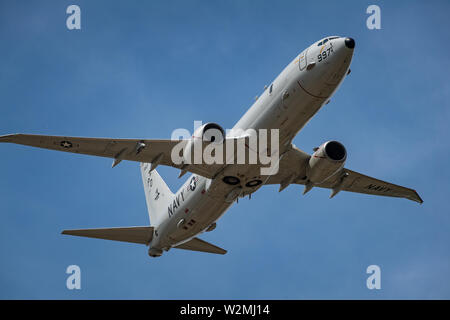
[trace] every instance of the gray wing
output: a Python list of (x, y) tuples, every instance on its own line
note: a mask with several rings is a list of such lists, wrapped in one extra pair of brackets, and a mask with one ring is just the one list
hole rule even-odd
[[(382, 196), (405, 198), (420, 203), (424, 202), (415, 190), (398, 185), (378, 179), (344, 168), (342, 171), (325, 181), (324, 183), (313, 186), (316, 187), (334, 189), (339, 188), (339, 191), (345, 191)], [(306, 153), (295, 147), (289, 151), (281, 158), (279, 170), (277, 174), (269, 177), (266, 184), (280, 184), (280, 191), (291, 183), (304, 185), (307, 182), (305, 178), (306, 174), (306, 168), (310, 156)], [(337, 193), (332, 191), (332, 196)]]
[(179, 143), (187, 143), (187, 140), (157, 140), (135, 139), (88, 138), (61, 136), (33, 135), (29, 134), (14, 134), (10, 135), (0, 136), (0, 142), (11, 143), (60, 151), (74, 153), (113, 158), (114, 160), (113, 166), (124, 160), (152, 163), (157, 162), (160, 164), (169, 166), (212, 178), (222, 165), (192, 164), (187, 167), (180, 164), (173, 163), (171, 156), (172, 148)]

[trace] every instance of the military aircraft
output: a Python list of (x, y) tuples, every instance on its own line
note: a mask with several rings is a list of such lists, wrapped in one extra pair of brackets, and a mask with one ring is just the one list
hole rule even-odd
[[(331, 97), (349, 72), (355, 46), (354, 38), (331, 36), (316, 42), (295, 57), (257, 99), (228, 133), (217, 123), (207, 123), (198, 127), (193, 134), (186, 139), (154, 140), (136, 139), (81, 138), (77, 137), (16, 134), (1, 136), (0, 141), (68, 152), (113, 158), (113, 167), (125, 160), (140, 162), (141, 171), (150, 221), (150, 226), (68, 230), (64, 230), (62, 234), (136, 243), (148, 246), (148, 255), (156, 257), (173, 248), (220, 254), (225, 254), (226, 250), (197, 238), (198, 234), (215, 230), (217, 221), (236, 200), (251, 195), (264, 185), (280, 185), (279, 192), (292, 184), (305, 185), (304, 194), (314, 187), (331, 189), (331, 198), (341, 191), (347, 191), (374, 195), (404, 198), (423, 203), (417, 191), (364, 175), (343, 167), (347, 157), (346, 148), (338, 141), (328, 141), (314, 149), (312, 156), (292, 144), (293, 138), (320, 109), (329, 102)], [(208, 162), (191, 160), (195, 149), (224, 146), (236, 146), (240, 143), (248, 153), (240, 161), (234, 161), (239, 156), (227, 149), (218, 155), (223, 161)], [(180, 169), (180, 177), (189, 171), (191, 175), (177, 192), (173, 194), (155, 168), (160, 164)], [(276, 138), (262, 147), (251, 145), (251, 135), (247, 134), (248, 130), (260, 131), (270, 130)], [(261, 160), (249, 162), (250, 152), (277, 154), (275, 168), (263, 174), (262, 167), (268, 168)], [(181, 152), (173, 152), (181, 144)]]

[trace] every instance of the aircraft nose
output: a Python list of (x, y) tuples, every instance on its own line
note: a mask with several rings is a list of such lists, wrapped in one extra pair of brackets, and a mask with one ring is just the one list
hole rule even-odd
[(344, 42), (345, 42), (345, 46), (350, 49), (353, 49), (355, 46), (355, 42), (353, 38), (347, 37)]
[(355, 40), (349, 37), (341, 36), (333, 36), (315, 43), (308, 48), (306, 62), (303, 67), (305, 71), (300, 75), (299, 85), (309, 94), (317, 98), (327, 98), (331, 96), (347, 73), (354, 53)]

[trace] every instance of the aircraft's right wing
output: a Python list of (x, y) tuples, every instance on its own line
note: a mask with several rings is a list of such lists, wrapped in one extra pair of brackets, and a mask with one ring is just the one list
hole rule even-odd
[(175, 247), (174, 248), (182, 249), (187, 250), (204, 252), (218, 254), (223, 254), (227, 253), (227, 251), (223, 249), (205, 241), (198, 238), (194, 238), (182, 244)]
[[(351, 170), (344, 167), (340, 172), (320, 184), (314, 185), (314, 187), (333, 189), (331, 196), (334, 196), (339, 190), (381, 196), (397, 197), (404, 198), (420, 203), (424, 202), (415, 190), (398, 185), (368, 176)], [(280, 184), (280, 191), (290, 184), (300, 184), (304, 185), (308, 182), (303, 178), (306, 178), (306, 167), (310, 157), (306, 152), (294, 147), (281, 158), (278, 174), (269, 176), (265, 184)]]
[(10, 135), (0, 136), (0, 142), (12, 143), (60, 151), (90, 155), (112, 158), (114, 159), (113, 166), (117, 165), (121, 160), (126, 160), (150, 163), (156, 163), (169, 166), (201, 175), (208, 178), (212, 178), (220, 169), (223, 165), (215, 164), (190, 164), (188, 167), (181, 164), (175, 164), (172, 160), (172, 149), (179, 143), (185, 144), (189, 140), (157, 140), (135, 139), (86, 138), (76, 137), (21, 134), (12, 134)]
[[(344, 178), (342, 189), (341, 190), (345, 191), (368, 194), (382, 196), (405, 198), (419, 203), (423, 203), (423, 201), (419, 195), (415, 190), (391, 183), (371, 177), (362, 174), (348, 169), (344, 167), (343, 173), (349, 175)], [(339, 175), (317, 186), (319, 187), (333, 189), (339, 180)]]

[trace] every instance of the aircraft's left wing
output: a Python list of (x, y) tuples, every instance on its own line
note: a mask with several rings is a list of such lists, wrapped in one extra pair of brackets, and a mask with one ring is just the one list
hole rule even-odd
[(54, 136), (23, 134), (14, 134), (10, 135), (0, 136), (0, 142), (12, 143), (54, 150), (75, 153), (97, 156), (112, 158), (114, 159), (113, 166), (117, 165), (120, 161), (125, 160), (159, 164), (170, 166), (207, 177), (211, 179), (222, 166), (215, 164), (210, 165), (202, 164), (192, 164), (188, 166), (173, 163), (171, 155), (172, 149), (179, 143), (187, 143), (187, 140), (157, 140), (135, 139), (86, 138), (78, 137)]
[[(340, 191), (345, 191), (382, 196), (405, 198), (420, 203), (424, 202), (415, 190), (374, 178), (345, 168), (321, 184), (314, 185), (314, 187), (327, 188), (332, 190), (331, 197), (335, 195)], [(294, 147), (281, 158), (280, 163), (279, 172), (275, 175), (269, 177), (265, 184), (280, 184), (280, 191), (292, 183), (306, 185), (306, 167), (310, 155)]]

